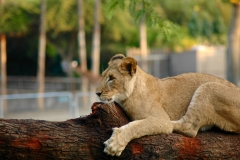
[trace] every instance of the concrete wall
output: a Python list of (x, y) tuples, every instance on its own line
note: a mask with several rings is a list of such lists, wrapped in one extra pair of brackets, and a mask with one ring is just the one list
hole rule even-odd
[(222, 46), (214, 47), (209, 47), (203, 46), (205, 47), (200, 47), (192, 51), (178, 54), (171, 54), (169, 58), (170, 60), (170, 76), (173, 76), (184, 73), (193, 72), (204, 73), (213, 75), (222, 78), (226, 79), (226, 47)]
[(196, 53), (197, 62), (196, 64), (197, 72), (210, 74), (218, 77), (226, 79), (226, 47), (206, 47), (199, 49)]
[[(169, 76), (175, 76), (183, 73), (196, 72), (210, 74), (222, 78), (226, 79), (226, 47), (222, 46), (197, 46), (190, 51), (181, 53), (164, 54), (162, 50), (149, 50), (149, 54), (147, 58), (148, 68), (147, 72), (157, 77), (162, 78)], [(128, 55), (137, 59), (139, 65), (141, 68), (141, 64), (142, 58), (141, 60), (140, 51), (136, 48), (127, 51)]]
[(194, 51), (189, 51), (191, 52), (187, 52), (176, 54), (170, 54), (169, 60), (170, 62), (170, 76), (175, 76), (184, 73), (193, 72), (197, 72), (196, 63), (197, 59), (196, 56), (196, 52)]

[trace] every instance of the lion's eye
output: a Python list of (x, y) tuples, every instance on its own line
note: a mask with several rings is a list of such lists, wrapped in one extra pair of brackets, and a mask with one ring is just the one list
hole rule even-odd
[(116, 77), (110, 76), (109, 75), (108, 81), (113, 81), (115, 78)]

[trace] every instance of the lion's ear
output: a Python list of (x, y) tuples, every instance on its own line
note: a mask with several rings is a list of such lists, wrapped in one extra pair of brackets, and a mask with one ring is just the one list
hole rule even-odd
[(122, 54), (117, 54), (111, 58), (108, 64), (108, 65), (112, 65), (110, 64), (116, 60), (121, 60), (126, 57)]
[(126, 57), (122, 54), (117, 54), (111, 58), (111, 61), (113, 61), (117, 59), (122, 59)]
[(135, 59), (130, 57), (127, 57), (123, 59), (120, 65), (120, 68), (122, 72), (131, 75), (129, 76), (133, 76), (136, 72), (137, 67), (137, 63)]

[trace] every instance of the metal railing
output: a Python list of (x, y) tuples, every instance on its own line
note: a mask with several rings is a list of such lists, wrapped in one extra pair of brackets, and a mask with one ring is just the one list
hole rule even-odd
[[(59, 92), (66, 91), (71, 91), (69, 90), (73, 89), (73, 85), (74, 83), (74, 88), (75, 90), (79, 90), (81, 87), (81, 78), (77, 78), (61, 77), (45, 77), (45, 91), (50, 92), (61, 91)], [(16, 91), (14, 90), (21, 91), (25, 91), (25, 90), (31, 93), (33, 92), (37, 92), (39, 90), (37, 90), (38, 88), (37, 77), (30, 77), (8, 76), (7, 79), (7, 85), (8, 91)]]
[(84, 93), (82, 92), (78, 92), (74, 94), (73, 94), (70, 92), (51, 92), (47, 93), (43, 93), (41, 94), (37, 93), (19, 94), (4, 95), (0, 96), (0, 117), (3, 118), (4, 118), (4, 103), (3, 105), (4, 100), (21, 100), (36, 99), (36, 100), (39, 98), (62, 98), (62, 100), (66, 103), (68, 103), (69, 113), (71, 118), (75, 118), (79, 116), (79, 108), (84, 107), (90, 107), (90, 105), (94, 102), (92, 101), (97, 100), (92, 97), (96, 96), (95, 94), (88, 92)]

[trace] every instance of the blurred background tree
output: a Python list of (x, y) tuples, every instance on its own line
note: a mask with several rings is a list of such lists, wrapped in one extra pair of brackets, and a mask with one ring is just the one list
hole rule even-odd
[[(41, 0), (41, 8), (40, 21), (40, 25), (39, 29), (40, 33), (39, 34), (38, 59), (38, 70), (37, 74), (38, 88), (38, 93), (43, 94), (45, 90), (45, 60), (46, 42), (46, 8), (47, 8), (46, 4), (46, 0)], [(38, 101), (38, 106), (41, 111), (44, 107), (44, 98), (39, 98)]]
[[(7, 65), (7, 55), (8, 51), (7, 42), (7, 37), (15, 38), (18, 37), (24, 37), (29, 30), (30, 30), (29, 25), (31, 24), (32, 20), (29, 16), (32, 12), (35, 8), (35, 2), (29, 3), (29, 5), (26, 1), (22, 0), (17, 1), (11, 0), (0, 0), (0, 40), (1, 46), (0, 44), (1, 51), (0, 49), (1, 59), (1, 94), (3, 95), (7, 94), (7, 73), (8, 69)], [(4, 111), (6, 108), (6, 101), (4, 101), (4, 107)], [(8, 55), (12, 54), (10, 50)]]
[[(114, 0), (102, 0), (99, 18), (101, 28), (100, 71), (105, 68), (110, 57), (117, 53), (125, 53), (127, 47), (139, 47), (139, 25), (142, 17), (146, 15), (147, 33), (147, 44), (149, 48), (161, 48), (168, 52), (180, 52), (184, 50), (189, 50), (193, 46), (199, 44), (209, 44), (213, 45), (218, 44), (227, 44), (227, 35), (231, 17), (232, 6), (228, 1), (220, 0), (211, 1), (205, 0), (183, 0), (179, 1), (171, 0), (159, 1), (137, 0), (122, 1)], [(40, 8), (40, 0), (7, 0), (1, 10), (0, 27), (0, 33), (6, 34), (8, 42), (7, 48), (8, 52), (7, 57), (8, 57), (7, 70), (9, 75), (36, 76), (37, 66), (37, 56)], [(47, 0), (48, 7), (46, 16), (47, 21), (46, 71), (45, 76), (65, 76), (69, 75), (67, 67), (63, 68), (65, 61), (68, 67), (70, 62), (73, 60), (79, 61), (77, 37), (78, 27), (77, 0)], [(94, 21), (93, 22), (94, 12), (94, 0), (89, 1), (84, 1), (84, 10), (86, 45), (88, 68), (92, 70), (91, 52)], [(142, 2), (146, 7), (141, 8)], [(10, 14), (12, 18), (3, 18), (4, 17), (9, 17)], [(10, 22), (4, 22), (8, 19)]]
[(230, 0), (231, 4), (232, 2), (233, 10), (231, 20), (231, 22), (228, 35), (228, 40), (227, 59), (227, 79), (235, 84), (240, 85), (239, 83), (240, 77), (240, 45), (239, 47), (240, 41), (240, 0)]

